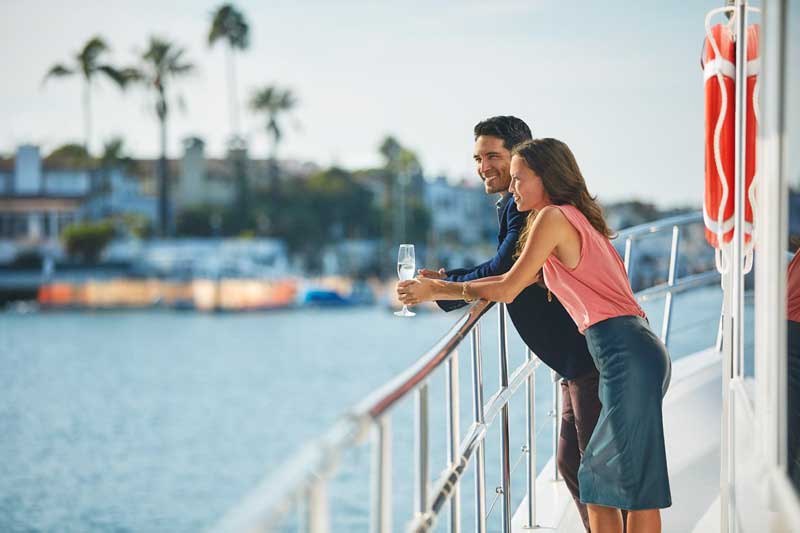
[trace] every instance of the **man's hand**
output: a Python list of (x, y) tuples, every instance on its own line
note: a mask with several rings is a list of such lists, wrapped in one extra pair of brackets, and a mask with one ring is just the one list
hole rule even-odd
[(432, 270), (424, 268), (418, 270), (419, 277), (433, 279), (438, 279), (440, 280), (446, 278), (446, 272), (444, 268), (441, 268), (437, 271)]
[(424, 278), (417, 278), (413, 280), (402, 281), (397, 284), (396, 289), (398, 297), (402, 304), (411, 305), (432, 300), (433, 284), (431, 280)]

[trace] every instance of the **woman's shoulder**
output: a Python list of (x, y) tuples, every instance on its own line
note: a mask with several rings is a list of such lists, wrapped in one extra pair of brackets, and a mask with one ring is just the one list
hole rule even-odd
[(552, 204), (542, 209), (542, 213), (546, 209), (552, 208), (552, 210), (560, 215), (561, 219), (569, 222), (573, 225), (578, 224), (588, 223), (588, 219), (579, 208), (571, 204), (564, 204), (558, 205)]
[(570, 207), (574, 209), (574, 207), (568, 204), (562, 205), (551, 204), (539, 210), (537, 217), (550, 224), (560, 224), (570, 223), (573, 217)]
[(556, 223), (567, 220), (565, 215), (560, 208), (562, 207), (552, 204), (539, 209), (537, 213), (536, 218), (544, 223)]
[(561, 209), (565, 206), (553, 205), (548, 205), (539, 210), (536, 217), (536, 223), (541, 229), (545, 229), (549, 231), (558, 231), (573, 226), (573, 224), (570, 216)]
[(552, 230), (560, 230), (568, 232), (576, 231), (579, 234), (584, 234), (587, 229), (592, 228), (588, 220), (578, 208), (570, 204), (557, 205), (553, 204), (545, 207), (540, 210), (537, 218), (542, 218), (542, 222)]

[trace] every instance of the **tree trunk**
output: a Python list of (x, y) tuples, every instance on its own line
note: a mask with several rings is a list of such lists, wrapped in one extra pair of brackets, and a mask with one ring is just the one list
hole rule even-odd
[(237, 211), (236, 216), (237, 231), (241, 232), (247, 229), (250, 221), (249, 188), (248, 170), (247, 165), (248, 159), (248, 155), (243, 147), (238, 147), (231, 155), (233, 159), (233, 165), (237, 194), (236, 201)]
[(171, 212), (169, 194), (169, 181), (167, 159), (167, 135), (166, 116), (164, 115), (159, 117), (160, 125), (160, 156), (158, 164), (159, 205), (159, 233), (161, 237), (168, 237), (172, 236)]
[(231, 135), (238, 139), (240, 134), (240, 127), (238, 101), (238, 95), (236, 79), (235, 64), (235, 57), (234, 52), (230, 44), (226, 48), (226, 59), (228, 75), (229, 110), (231, 122)]
[(92, 119), (91, 114), (91, 99), (90, 101), (91, 84), (91, 80), (86, 80), (84, 84), (83, 93), (84, 121), (84, 127), (85, 143), (84, 147), (88, 156), (91, 156)]

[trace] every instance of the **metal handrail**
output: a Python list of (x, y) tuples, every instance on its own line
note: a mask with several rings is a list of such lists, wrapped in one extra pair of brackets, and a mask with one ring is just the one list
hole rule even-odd
[(703, 217), (701, 212), (693, 212), (673, 216), (651, 222), (641, 224), (627, 228), (618, 232), (616, 238), (621, 239), (626, 239), (631, 236), (636, 237), (660, 232), (671, 228), (675, 226), (683, 226), (702, 221)]
[(344, 449), (362, 443), (373, 423), (378, 423), (395, 404), (419, 387), (433, 371), (452, 358), (458, 345), (473, 329), (483, 315), (495, 304), (481, 300), (470, 306), (441, 339), (409, 368), (375, 391), (349, 411), (326, 432), (322, 436), (306, 445), (288, 464), (273, 476), (263, 482), (239, 505), (226, 515), (213, 530), (218, 531), (246, 531), (262, 529), (266, 531), (282, 517), (292, 502), (305, 495), (309, 487), (330, 476)]
[(437, 368), (448, 359), (482, 316), (492, 307), (495, 303), (481, 300), (472, 305), (456, 322), (450, 329), (428, 352), (413, 363), (410, 367), (393, 378), (386, 384), (369, 395), (352, 410), (359, 416), (368, 416), (374, 419), (384, 414), (430, 375)]
[[(414, 513), (409, 524), (411, 531), (428, 531), (449, 501), (451, 510), (450, 532), (460, 532), (460, 511), (459, 484), (466, 468), (473, 459), (476, 464), (475, 531), (486, 532), (485, 472), (483, 443), (489, 427), (498, 417), (501, 422), (502, 485), (497, 489), (503, 502), (502, 531), (510, 532), (510, 457), (508, 437), (508, 408), (510, 399), (522, 384), (526, 384), (527, 443), (523, 453), (527, 454), (527, 525), (535, 527), (536, 436), (535, 431), (535, 373), (541, 362), (529, 349), (525, 362), (508, 375), (505, 304), (498, 304), (500, 382), (498, 389), (484, 405), (480, 326), (481, 319), (494, 304), (480, 300), (470, 306), (439, 341), (410, 367), (373, 392), (349, 411), (323, 435), (303, 448), (289, 463), (263, 482), (239, 505), (228, 513), (215, 528), (215, 532), (270, 531), (287, 512), (294, 502), (305, 501), (306, 530), (315, 533), (329, 531), (326, 487), (344, 450), (364, 442), (371, 429), (373, 440), (371, 532), (384, 533), (392, 530), (391, 473), (391, 412), (398, 402), (415, 393), (415, 482)], [(671, 229), (673, 233), (668, 281), (636, 293), (637, 300), (643, 302), (661, 295), (666, 295), (662, 340), (668, 342), (672, 295), (694, 288), (718, 282), (720, 275), (713, 270), (676, 279), (680, 227), (703, 220), (700, 213), (692, 213), (637, 226), (621, 232), (619, 236), (626, 239), (626, 269), (630, 267), (629, 261), (634, 242), (643, 236)], [(448, 465), (434, 483), (428, 481), (428, 377), (445, 363), (447, 367), (448, 413)], [(458, 377), (458, 345), (470, 335), (472, 366), (473, 421), (463, 438), (459, 432)], [(553, 440), (558, 438), (560, 384), (553, 379)], [(559, 478), (556, 467), (553, 478)]]
[(641, 303), (649, 301), (670, 294), (677, 294), (703, 286), (719, 283), (720, 279), (720, 273), (714, 270), (691, 275), (685, 277), (676, 282), (671, 285), (667, 282), (639, 291), (635, 294), (637, 301)]
[(619, 232), (617, 238), (625, 239), (625, 246), (623, 256), (623, 261), (626, 272), (631, 280), (634, 268), (633, 259), (633, 250), (635, 244), (646, 237), (670, 230), (672, 234), (668, 274), (668, 279), (666, 283), (647, 288), (637, 292), (637, 300), (643, 302), (662, 295), (664, 296), (664, 306), (662, 328), (660, 339), (668, 345), (671, 328), (672, 308), (673, 295), (687, 290), (719, 281), (719, 273), (715, 271), (707, 271), (677, 280), (678, 263), (680, 258), (679, 249), (682, 228), (691, 224), (695, 224), (703, 221), (703, 215), (699, 212), (678, 215), (656, 221), (638, 225)]

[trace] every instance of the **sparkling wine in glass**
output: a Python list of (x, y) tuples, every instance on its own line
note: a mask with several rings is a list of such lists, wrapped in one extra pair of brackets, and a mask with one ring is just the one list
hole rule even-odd
[[(398, 276), (401, 281), (410, 280), (414, 278), (415, 272), (415, 252), (413, 244), (401, 244), (399, 248), (398, 257)], [(394, 313), (395, 315), (408, 317), (415, 316), (415, 313), (409, 311), (406, 305), (404, 305), (402, 310)]]

